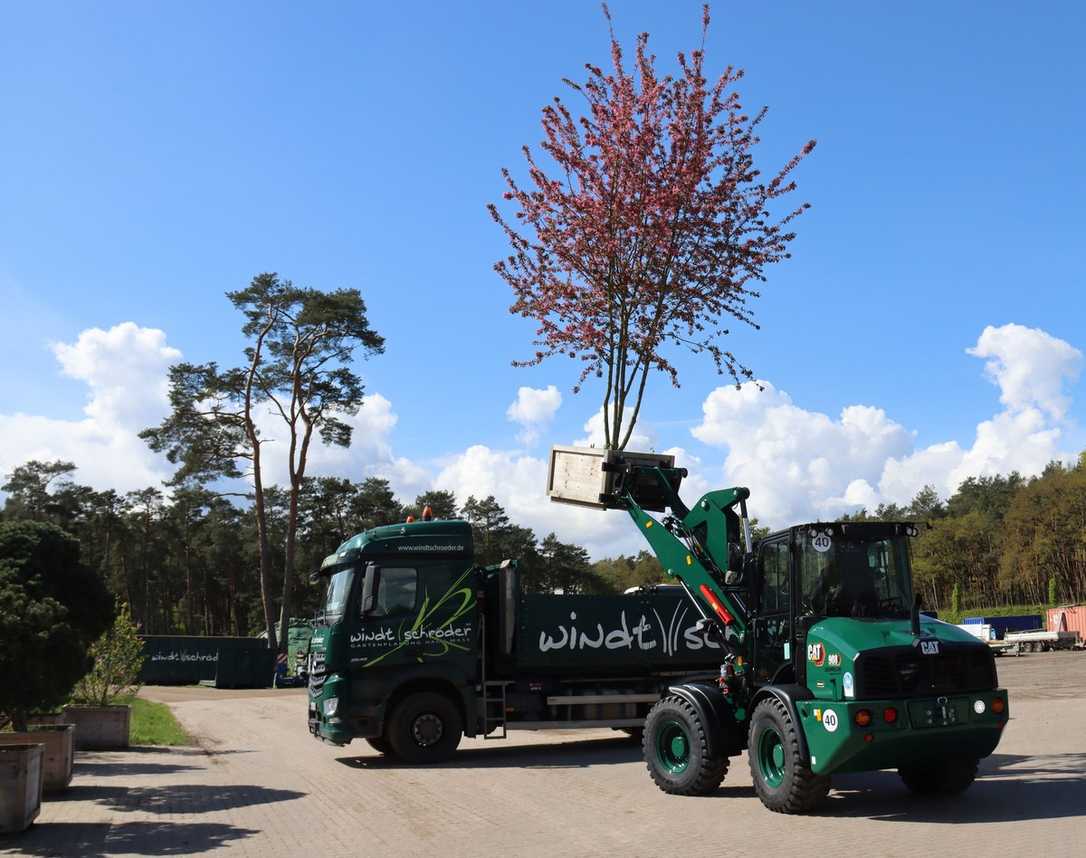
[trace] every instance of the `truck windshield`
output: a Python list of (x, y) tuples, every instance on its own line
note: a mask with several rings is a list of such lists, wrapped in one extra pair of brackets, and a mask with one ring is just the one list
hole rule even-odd
[(329, 618), (342, 616), (346, 608), (354, 573), (352, 569), (344, 569), (332, 575), (329, 579), (324, 608), (324, 615)]
[(800, 614), (862, 618), (907, 618), (910, 614), (912, 599), (908, 541), (906, 536), (849, 539), (834, 533), (832, 537), (819, 533), (812, 537), (808, 532), (801, 539), (800, 551), (801, 581)]

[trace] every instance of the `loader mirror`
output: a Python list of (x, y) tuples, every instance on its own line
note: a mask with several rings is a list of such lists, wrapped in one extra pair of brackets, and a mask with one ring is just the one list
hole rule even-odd
[(363, 585), (361, 605), (361, 614), (363, 617), (372, 612), (375, 607), (380, 574), (378, 568), (375, 564), (369, 563), (366, 568)]

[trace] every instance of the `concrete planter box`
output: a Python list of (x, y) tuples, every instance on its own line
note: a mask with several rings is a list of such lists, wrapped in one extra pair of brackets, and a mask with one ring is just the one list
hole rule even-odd
[(63, 710), (51, 713), (39, 713), (28, 716), (27, 720), (30, 726), (45, 725), (58, 725), (66, 723)]
[(40, 811), (42, 792), (42, 780), (43, 746), (39, 744), (0, 747), (0, 833), (18, 833), (29, 827), (37, 817)]
[(41, 744), (44, 748), (42, 766), (42, 777), (43, 789), (45, 793), (61, 792), (67, 788), (72, 778), (74, 725), (70, 724), (32, 726), (29, 732), (0, 733), (0, 747), (10, 747)]
[(106, 750), (129, 748), (130, 706), (124, 705), (99, 707), (91, 706), (66, 706), (64, 712), (65, 721), (75, 725), (75, 750)]

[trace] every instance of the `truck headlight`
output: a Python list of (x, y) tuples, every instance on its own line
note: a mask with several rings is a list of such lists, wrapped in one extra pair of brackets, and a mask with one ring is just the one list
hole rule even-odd
[(334, 717), (338, 709), (338, 698), (332, 698), (323, 701), (322, 706), (323, 713), (326, 718)]

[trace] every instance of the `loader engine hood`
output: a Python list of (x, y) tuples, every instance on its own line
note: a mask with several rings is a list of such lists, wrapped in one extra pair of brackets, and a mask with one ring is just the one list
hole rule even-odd
[(993, 654), (988, 646), (963, 630), (937, 620), (921, 618), (919, 636), (913, 635), (909, 620), (865, 620), (834, 617), (818, 621), (807, 631), (805, 659), (806, 685), (818, 699), (851, 700), (918, 697), (995, 689), (998, 685)]

